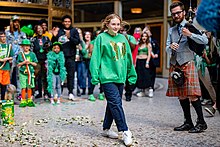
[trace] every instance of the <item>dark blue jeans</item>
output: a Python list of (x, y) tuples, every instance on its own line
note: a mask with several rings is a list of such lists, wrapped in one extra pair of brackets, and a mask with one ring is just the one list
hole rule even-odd
[(105, 83), (107, 84), (102, 84), (102, 86), (107, 102), (106, 110), (105, 115), (103, 126), (103, 129), (110, 129), (112, 123), (114, 118), (115, 123), (119, 132), (122, 131), (127, 131), (128, 129), (126, 122), (126, 121), (122, 105), (122, 96), (123, 92), (124, 84), (110, 83)]
[(77, 61), (76, 64), (77, 78), (77, 84), (81, 89), (85, 89), (86, 87), (86, 78), (87, 76), (86, 69), (84, 61)]

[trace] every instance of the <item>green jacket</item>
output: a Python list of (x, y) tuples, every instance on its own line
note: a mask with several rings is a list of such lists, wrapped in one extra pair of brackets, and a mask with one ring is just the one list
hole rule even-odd
[(130, 47), (128, 42), (124, 35), (120, 34), (115, 35), (117, 36), (112, 36), (107, 33), (101, 33), (96, 39), (94, 45), (93, 51), (90, 63), (90, 70), (92, 77), (92, 84), (96, 85), (99, 83), (103, 84), (112, 82), (115, 83), (125, 83), (126, 79), (128, 79), (130, 85), (131, 84), (135, 84), (137, 79), (137, 76), (134, 67), (132, 63), (132, 57)]

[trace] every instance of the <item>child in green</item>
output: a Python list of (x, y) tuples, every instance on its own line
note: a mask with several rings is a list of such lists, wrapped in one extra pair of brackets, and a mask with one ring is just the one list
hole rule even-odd
[(65, 60), (64, 55), (62, 49), (62, 44), (59, 42), (54, 42), (52, 51), (51, 51), (47, 54), (48, 66), (48, 74), (47, 79), (48, 85), (47, 89), (48, 91), (51, 95), (51, 104), (55, 104), (54, 99), (54, 98), (56, 94), (54, 93), (57, 93), (57, 104), (61, 103), (60, 102), (61, 92), (61, 83), (65, 81), (67, 72), (66, 71), (65, 64)]
[(9, 83), (10, 85), (10, 63), (8, 62), (12, 61), (12, 59), (13, 55), (14, 55), (10, 45), (6, 43), (6, 37), (5, 32), (1, 31), (0, 32), (0, 79), (1, 95), (1, 100), (4, 100), (6, 89), (6, 87)]
[[(30, 49), (31, 44), (30, 40), (26, 39), (24, 39), (21, 44), (20, 44), (23, 50), (18, 54), (17, 63), (18, 63), (17, 65), (19, 69), (19, 75), (21, 91), (22, 99), (20, 104), (19, 107), (24, 107), (28, 106), (30, 107), (34, 107), (35, 105), (32, 99), (32, 88), (36, 87), (35, 86), (34, 81), (34, 68), (37, 64), (38, 61), (36, 57), (35, 53), (31, 52)], [(28, 95), (28, 100), (26, 100), (26, 92)]]

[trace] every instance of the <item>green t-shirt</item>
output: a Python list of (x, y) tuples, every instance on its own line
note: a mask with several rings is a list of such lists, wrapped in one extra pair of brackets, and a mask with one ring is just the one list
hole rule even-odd
[(107, 33), (102, 33), (97, 36), (97, 37), (95, 41), (92, 55), (90, 63), (90, 70), (92, 77), (92, 84), (96, 85), (96, 84), (100, 83), (102, 84), (114, 82), (112, 83), (125, 83), (126, 79), (128, 79), (130, 85), (131, 84), (135, 84), (136, 82), (137, 76), (133, 65), (132, 60), (131, 50), (128, 42), (124, 35), (120, 34), (115, 35), (117, 36), (112, 36)]
[(137, 43), (135, 38), (131, 35), (127, 34), (128, 39), (132, 44), (136, 45)]
[[(28, 61), (37, 63), (38, 61), (36, 56), (35, 53), (30, 51), (28, 54), (26, 54), (24, 53), (26, 60), (28, 60)], [(23, 65), (19, 68), (20, 73), (25, 74), (27, 74), (26, 69), (26, 65), (25, 64)], [(21, 52), (18, 54), (17, 61), (18, 64), (24, 61), (23, 56), (22, 58), (22, 53)], [(31, 73), (32, 75), (34, 72), (34, 67), (30, 64), (28, 65)]]
[[(0, 44), (0, 59), (3, 59), (7, 57), (13, 57), (14, 55), (12, 48), (11, 50), (8, 44)], [(0, 70), (10, 70), (10, 64), (8, 60), (5, 64)], [(0, 62), (0, 68), (4, 63), (5, 62)]]

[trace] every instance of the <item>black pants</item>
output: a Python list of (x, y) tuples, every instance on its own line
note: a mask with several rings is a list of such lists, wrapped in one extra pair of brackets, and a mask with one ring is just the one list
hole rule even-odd
[(17, 67), (14, 67), (12, 72), (11, 79), (11, 84), (13, 84), (17, 89), (17, 78), (18, 80), (17, 75)]
[(150, 64), (150, 74), (151, 78), (150, 83), (150, 87), (154, 90), (155, 81), (156, 77), (156, 66), (155, 66), (152, 64)]
[(6, 85), (4, 85), (0, 84), (1, 88), (1, 100), (4, 100), (6, 89)]
[(126, 98), (130, 99), (132, 97), (132, 93), (136, 87), (136, 85), (135, 84), (131, 85), (129, 83), (127, 79), (126, 81), (125, 90), (125, 94)]
[(39, 95), (42, 95), (42, 87), (44, 90), (44, 95), (49, 95), (47, 88), (48, 84), (47, 79), (47, 70), (46, 66), (45, 61), (39, 61), (38, 64), (37, 68), (40, 68), (38, 69), (39, 71), (36, 76), (36, 90), (40, 91), (39, 92)]
[(73, 57), (65, 57), (65, 65), (67, 73), (67, 86), (69, 94), (72, 93), (73, 93), (74, 84), (74, 80), (75, 66), (75, 58)]

